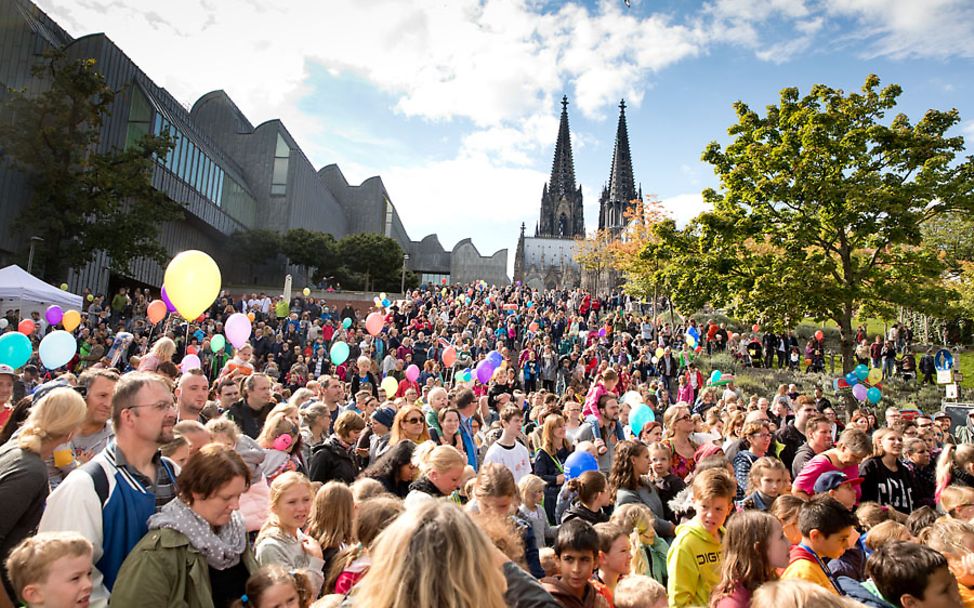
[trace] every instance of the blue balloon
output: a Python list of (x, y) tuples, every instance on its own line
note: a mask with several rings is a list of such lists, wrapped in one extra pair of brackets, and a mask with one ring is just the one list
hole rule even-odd
[(569, 455), (565, 462), (564, 468), (566, 481), (578, 477), (583, 473), (587, 471), (598, 471), (598, 463), (595, 457), (587, 451), (581, 450), (576, 451)]
[(864, 364), (860, 364), (855, 367), (854, 373), (860, 382), (864, 382), (867, 378), (869, 373), (869, 368)]
[(631, 410), (629, 418), (631, 431), (634, 436), (638, 438), (646, 424), (655, 421), (655, 414), (649, 406), (645, 404), (638, 404)]
[(699, 341), (700, 336), (699, 331), (695, 326), (692, 326), (687, 330), (687, 334), (693, 336), (695, 340)]
[(0, 364), (4, 364), (16, 369), (26, 364), (30, 358), (32, 351), (32, 344), (27, 336), (19, 332), (12, 331), (0, 336)]
[(38, 351), (41, 362), (48, 369), (56, 369), (62, 367), (72, 360), (77, 351), (77, 342), (75, 338), (71, 333), (62, 330), (58, 330), (47, 334), (41, 342)]
[(490, 363), (493, 368), (498, 368), (503, 362), (503, 356), (499, 352), (495, 351), (491, 351), (486, 358)]
[(387, 298), (381, 301), (383, 307), (389, 307), (391, 303), (389, 299)]
[(331, 362), (335, 365), (340, 365), (347, 360), (350, 353), (350, 350), (348, 344), (339, 340), (332, 345), (329, 353)]
[(855, 385), (860, 381), (855, 371), (853, 371), (846, 374), (845, 379), (847, 383), (850, 387)]

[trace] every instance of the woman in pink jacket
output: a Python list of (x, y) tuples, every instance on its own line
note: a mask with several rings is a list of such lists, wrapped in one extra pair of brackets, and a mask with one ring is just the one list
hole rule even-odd
[[(852, 428), (848, 428), (841, 433), (835, 447), (824, 452), (812, 458), (799, 473), (793, 483), (793, 493), (801, 497), (810, 498), (814, 493), (814, 484), (820, 475), (829, 471), (840, 471), (844, 473), (851, 479), (859, 477), (859, 466), (861, 462), (872, 454), (872, 442), (869, 436), (860, 430)], [(861, 496), (861, 489), (860, 485), (855, 485), (857, 504)]]

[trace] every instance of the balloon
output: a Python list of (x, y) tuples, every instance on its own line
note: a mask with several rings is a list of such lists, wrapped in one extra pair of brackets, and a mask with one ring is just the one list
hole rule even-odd
[(219, 267), (208, 254), (197, 250), (188, 250), (180, 253), (171, 260), (165, 271), (164, 283), (166, 293), (178, 312), (186, 319), (194, 319), (201, 315), (217, 298), (221, 285), (222, 279)]
[(487, 384), (493, 374), (495, 369), (487, 358), (478, 363), (476, 370), (476, 378), (483, 384)]
[(67, 283), (63, 283), (60, 285), (60, 289), (64, 291), (67, 291), (69, 287)]
[(855, 384), (852, 389), (853, 396), (860, 401), (864, 401), (867, 396), (868, 390), (865, 385), (861, 384)]
[(387, 299), (387, 295), (385, 292), (381, 292), (379, 296), (380, 300), (385, 300)]
[(383, 299), (381, 303), (383, 307), (384, 307), (388, 308), (391, 304), (390, 300), (386, 298), (387, 299)]
[(334, 365), (339, 365), (346, 361), (349, 355), (350, 351), (348, 344), (342, 341), (338, 341), (333, 344), (329, 352), (330, 358)]
[(760, 325), (756, 323), (752, 327), (752, 331), (755, 332), (755, 333), (760, 331)]
[(695, 340), (699, 340), (700, 334), (699, 335), (699, 331), (696, 326), (692, 326), (687, 330), (687, 334), (693, 336)]
[(151, 324), (156, 324), (163, 320), (167, 312), (167, 308), (165, 302), (161, 300), (155, 300), (149, 304), (147, 308), (147, 317)]
[(565, 462), (564, 468), (566, 480), (577, 478), (583, 473), (587, 471), (598, 471), (598, 462), (590, 452), (582, 450), (578, 450), (569, 455)]
[(199, 351), (198, 347), (195, 345), (189, 345), (186, 350), (187, 354), (193, 355), (197, 355)]
[(240, 348), (249, 340), (252, 330), (251, 322), (247, 316), (241, 313), (233, 313), (227, 320), (225, 324), (225, 333), (227, 338), (236, 348)]
[(686, 344), (692, 348), (696, 346), (696, 341), (693, 337), (693, 336), (688, 335), (687, 337), (686, 335)]
[(527, 309), (528, 308), (532, 308), (534, 304), (532, 301), (528, 301), (526, 304)]
[(386, 397), (390, 398), (395, 396), (398, 390), (398, 383), (394, 377), (388, 376), (381, 382), (380, 386), (386, 393)]
[(75, 310), (69, 310), (64, 313), (61, 321), (62, 325), (66, 331), (71, 332), (75, 330), (81, 323), (81, 317), (79, 312)]
[(348, 329), (351, 327), (352, 323), (352, 319), (347, 317), (342, 320), (342, 326), (344, 329)]
[(874, 405), (878, 403), (881, 399), (882, 395), (880, 389), (876, 387), (870, 387), (867, 392), (867, 398), (870, 403)]
[(531, 322), (529, 325), (529, 330), (533, 332), (537, 332), (539, 328), (539, 326), (537, 322)]
[(816, 340), (821, 342), (824, 338), (824, 332), (821, 330), (817, 330), (814, 335), (816, 339)]
[(464, 369), (456, 374), (456, 380), (459, 382), (469, 382), (472, 378), (472, 373), (469, 367)]
[(845, 377), (846, 382), (851, 386), (858, 385), (856, 384), (860, 381), (854, 371), (846, 374)]
[(49, 369), (55, 369), (66, 365), (74, 356), (77, 351), (77, 344), (75, 339), (68, 331), (58, 330), (49, 333), (42, 339), (38, 349), (38, 353), (42, 363)]
[(34, 332), (36, 327), (34, 322), (30, 319), (24, 319), (19, 322), (18, 327), (19, 332), (25, 335), (29, 335)]
[(452, 346), (448, 346), (444, 351), (442, 355), (442, 360), (445, 367), (452, 367), (455, 365), (457, 358), (457, 354), (456, 349)]
[(255, 314), (252, 312), (248, 313), (247, 314), (247, 318), (253, 323), (255, 320)]
[(373, 300), (374, 304), (376, 307), (381, 306), (381, 300), (380, 298), (376, 296)]
[(719, 370), (713, 370), (712, 375), (711, 373), (710, 380), (711, 384), (715, 384), (721, 380), (722, 376), (722, 372)]
[(619, 400), (620, 405), (625, 404), (635, 407), (643, 402), (642, 397), (639, 392), (635, 391), (627, 391)]
[(63, 315), (63, 311), (60, 306), (56, 305), (52, 305), (45, 311), (45, 318), (49, 325), (56, 325), (62, 321)]
[(86, 298), (88, 302), (92, 302), (94, 299), (94, 295), (92, 294), (88, 294), (86, 297)]
[(305, 287), (302, 292), (305, 297), (310, 296), (311, 292), (311, 289), (307, 287)]
[(445, 278), (441, 278), (441, 283), (442, 285), (446, 285), (447, 283), (447, 279)]
[(665, 352), (664, 348), (660, 347), (658, 347), (655, 352), (655, 357), (659, 358), (663, 356)]
[(205, 337), (206, 334), (200, 329), (197, 329), (193, 334), (193, 335), (198, 341), (202, 341)]
[(0, 318), (0, 329), (5, 329), (9, 326), (9, 321), (5, 318)]
[(598, 330), (598, 335), (601, 337), (605, 337), (606, 335), (606, 329), (603, 327)]
[(504, 360), (503, 356), (499, 352), (495, 351), (491, 351), (486, 357), (486, 360), (490, 362), (492, 368), (500, 367)]
[(630, 424), (630, 428), (634, 436), (638, 438), (646, 424), (655, 420), (655, 414), (652, 409), (648, 405), (640, 403), (631, 410), (629, 418)]
[(854, 370), (854, 372), (860, 382), (863, 382), (867, 380), (869, 375), (869, 368), (864, 364), (858, 364)]
[(16, 332), (10, 332), (0, 336), (0, 363), (4, 364), (16, 369), (26, 364), (30, 358), (32, 353), (32, 346), (30, 341), (24, 334)]
[(381, 313), (373, 312), (368, 315), (366, 319), (366, 329), (370, 335), (375, 336), (381, 332), (384, 326), (385, 318)]
[(172, 302), (169, 298), (165, 284), (161, 288), (161, 296), (160, 296), (162, 300), (165, 304), (169, 312), (175, 312), (176, 309)]
[(875, 385), (882, 381), (882, 372), (880, 368), (873, 368), (869, 370), (867, 378), (868, 384)]
[(221, 334), (216, 334), (211, 338), (210, 343), (210, 348), (212, 352), (216, 353), (225, 350), (226, 342), (225, 337)]
[(182, 360), (180, 364), (180, 370), (185, 373), (193, 369), (202, 369), (202, 365), (200, 360), (198, 356), (194, 354), (187, 354)]
[(414, 364), (410, 364), (405, 371), (405, 376), (409, 381), (414, 382), (418, 379), (420, 374), (420, 369)]

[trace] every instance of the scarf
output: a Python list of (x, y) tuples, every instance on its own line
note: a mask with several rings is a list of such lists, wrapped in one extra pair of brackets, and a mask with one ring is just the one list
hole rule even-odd
[(218, 570), (225, 570), (238, 564), (247, 546), (247, 537), (242, 516), (236, 510), (227, 524), (216, 530), (179, 498), (169, 501), (157, 514), (150, 517), (148, 523), (148, 529), (172, 529), (186, 536), (190, 544), (203, 555), (210, 566)]

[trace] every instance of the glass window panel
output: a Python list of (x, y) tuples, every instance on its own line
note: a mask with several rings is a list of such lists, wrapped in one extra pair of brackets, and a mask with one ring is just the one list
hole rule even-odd
[(275, 185), (277, 184), (271, 186), (271, 195), (278, 195), (282, 196), (286, 194), (286, 185)]
[(280, 158), (285, 158), (289, 157), (290, 149), (284, 139), (280, 133), (278, 133), (275, 153), (275, 157)]
[(216, 185), (216, 191), (214, 201), (218, 206), (222, 206), (222, 197), (225, 174), (221, 168), (218, 172), (218, 177)]
[(210, 175), (209, 175), (211, 163), (209, 157), (204, 157), (203, 170), (203, 177), (202, 177), (200, 190), (204, 197), (208, 197), (208, 184)]
[(161, 134), (162, 130), (162, 120), (161, 115), (155, 113), (153, 120), (153, 134), (157, 135)]
[(129, 121), (149, 122), (152, 115), (152, 110), (148, 101), (142, 91), (137, 87), (133, 87), (132, 92), (132, 99), (129, 116)]
[(273, 169), (272, 184), (277, 185), (285, 185), (287, 182), (288, 162), (289, 162), (287, 158), (275, 158)]

